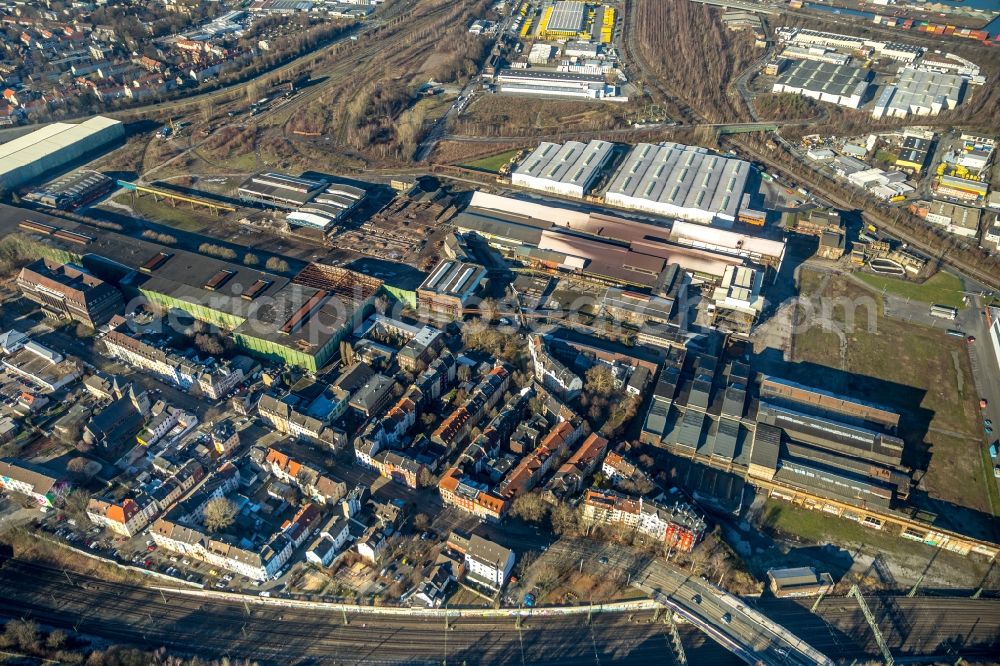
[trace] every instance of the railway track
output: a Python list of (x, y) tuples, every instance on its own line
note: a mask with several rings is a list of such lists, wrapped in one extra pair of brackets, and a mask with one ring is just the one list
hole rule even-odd
[[(247, 607), (238, 602), (211, 601), (133, 586), (111, 583), (92, 576), (70, 573), (71, 586), (59, 568), (11, 560), (0, 570), (0, 616), (21, 617), (118, 642), (154, 647), (163, 646), (189, 654), (196, 645), (198, 654), (208, 657), (235, 656), (286, 664), (308, 657), (319, 663), (440, 663), (446, 654), (457, 662), (510, 664), (523, 663), (571, 664), (590, 663), (615, 654), (626, 654), (637, 663), (657, 663), (667, 645), (662, 625), (649, 623), (650, 613), (637, 614), (631, 621), (626, 614), (602, 615), (591, 626), (582, 626), (581, 618), (541, 617), (529, 618), (519, 632), (512, 621), (453, 619), (447, 632), (439, 619), (350, 615), (346, 626), (340, 613), (255, 605)], [(707, 644), (706, 651), (721, 659), (720, 663), (732, 663), (721, 649)]]
[[(321, 83), (310, 87), (292, 99), (289, 103), (263, 114), (258, 118), (263, 119), (269, 116), (278, 116), (290, 111), (281, 124), (283, 136), (290, 141), (306, 140), (309, 138), (290, 134), (287, 128), (289, 122), (295, 111), (318, 99), (326, 93), (334, 90), (345, 82), (343, 78), (353, 72), (361, 64), (378, 53), (390, 49), (394, 39), (422, 29), (430, 22), (446, 13), (451, 6), (443, 4), (424, 13), (415, 18), (411, 15), (418, 9), (419, 3), (415, 0), (404, 3), (397, 3), (396, 8), (400, 12), (379, 29), (367, 35), (365, 39), (372, 43), (357, 47), (329, 69), (314, 73), (314, 77), (318, 75), (327, 78)], [(392, 35), (382, 34), (392, 29)]]
[[(950, 254), (944, 249), (931, 246), (925, 241), (912, 236), (909, 232), (901, 228), (890, 219), (882, 216), (878, 211), (863, 209), (864, 213), (872, 218), (874, 224), (891, 236), (905, 242), (925, 255), (946, 265), (992, 289), (1000, 289), (1000, 275), (979, 269), (964, 261)], [(771, 158), (762, 152), (757, 151), (734, 139), (739, 148), (778, 173), (783, 174), (797, 182), (803, 182), (802, 172), (792, 173), (787, 165)], [(824, 187), (823, 183), (810, 180), (804, 183), (815, 193), (824, 199), (845, 210), (853, 210), (858, 208), (848, 200)], [(802, 164), (804, 170), (810, 171), (811, 167)]]
[[(872, 596), (865, 598), (890, 648), (898, 654), (947, 654), (949, 649), (961, 649), (961, 655), (970, 659), (995, 656), (998, 652), (996, 627), (1000, 626), (1000, 599), (983, 599), (973, 602), (966, 598)], [(819, 650), (842, 659), (867, 659), (879, 651), (874, 638), (856, 602), (848, 598), (828, 597), (821, 602), (814, 616), (809, 611), (813, 600), (804, 600), (799, 603), (770, 600), (761, 607), (769, 617), (797, 632)]]
[[(652, 624), (650, 612), (599, 614), (589, 627), (581, 617), (535, 616), (519, 630), (512, 621), (468, 618), (450, 621), (447, 633), (440, 618), (381, 616), (376, 614), (348, 615), (346, 626), (341, 612), (243, 604), (238, 601), (210, 600), (127, 584), (113, 583), (96, 576), (67, 572), (45, 564), (12, 560), (0, 566), (0, 616), (20, 617), (121, 643), (165, 647), (189, 654), (194, 644), (202, 656), (235, 656), (286, 664), (307, 656), (321, 663), (441, 663), (447, 641), (449, 658), (465, 659), (472, 663), (535, 663), (558, 664), (593, 663), (611, 655), (627, 656), (630, 663), (659, 663), (667, 646), (662, 625)], [(1000, 625), (1000, 599), (872, 597), (868, 601), (891, 648), (900, 655), (947, 655), (959, 650), (966, 659), (989, 658), (997, 653), (995, 628)], [(849, 599), (829, 597), (820, 604), (817, 615), (809, 613), (810, 602), (767, 601), (762, 607), (770, 618), (790, 628), (816, 648), (839, 660), (870, 659), (878, 651), (858, 607)], [(708, 663), (735, 664), (731, 655), (688, 629), (684, 637)]]

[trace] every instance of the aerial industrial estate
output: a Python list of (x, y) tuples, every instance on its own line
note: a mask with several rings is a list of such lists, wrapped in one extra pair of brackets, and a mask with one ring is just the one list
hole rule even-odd
[(993, 419), (1000, 418), (1000, 208), (998, 52), (991, 38), (1000, 10), (945, 6), (946, 28), (920, 3), (901, 1), (872, 14), (866, 3), (703, 0), (328, 3), (269, 0), (245, 4), (172, 2), (0, 8), (5, 27), (0, 60), (0, 468), (0, 651), (14, 663), (449, 663), (685, 663), (818, 664), (872, 662), (995, 663), (1000, 605), (1000, 457)]

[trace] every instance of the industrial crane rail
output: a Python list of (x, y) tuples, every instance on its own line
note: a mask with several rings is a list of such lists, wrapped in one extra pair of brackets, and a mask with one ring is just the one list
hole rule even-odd
[(181, 202), (210, 209), (218, 213), (231, 213), (237, 210), (235, 207), (206, 200), (188, 196), (177, 193), (140, 185), (126, 181), (118, 180), (117, 185), (122, 188), (131, 192), (144, 193), (150, 194), (155, 198), (159, 197), (170, 200), (174, 202)]

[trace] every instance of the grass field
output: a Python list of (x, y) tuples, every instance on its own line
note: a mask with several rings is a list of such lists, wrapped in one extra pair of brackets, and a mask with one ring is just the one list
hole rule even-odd
[(932, 304), (939, 304), (959, 308), (963, 306), (963, 299), (962, 286), (960, 279), (946, 272), (940, 271), (923, 283), (916, 283), (877, 275), (869, 273), (857, 273), (858, 277), (878, 291), (884, 291), (898, 296)]
[(494, 155), (471, 161), (461, 165), (462, 167), (495, 173), (499, 172), (501, 167), (505, 165), (512, 158), (520, 152), (519, 150), (510, 150)]
[[(806, 364), (798, 369), (805, 375), (791, 378), (883, 405), (901, 413), (900, 435), (907, 441), (903, 463), (926, 471), (920, 482), (926, 493), (927, 508), (941, 514), (944, 507), (965, 507), (979, 513), (948, 511), (954, 527), (966, 525), (971, 529), (989, 529), (983, 522), (999, 508), (991, 493), (979, 450), (982, 446), (977, 401), (966, 344), (937, 330), (885, 317), (877, 300), (865, 288), (841, 276), (830, 276), (825, 283), (804, 272), (801, 284), (818, 291), (806, 296), (862, 305), (856, 309), (854, 326), (845, 326), (846, 315), (841, 307), (833, 311), (832, 319), (843, 331), (836, 335), (817, 325), (796, 332), (794, 343), (795, 360)], [(874, 317), (869, 321), (864, 303), (873, 307)], [(846, 344), (841, 348), (838, 335), (844, 335)], [(822, 366), (833, 370), (824, 374)]]
[(898, 528), (890, 527), (879, 530), (865, 527), (856, 522), (800, 507), (781, 500), (768, 499), (764, 505), (760, 520), (761, 526), (766, 530), (802, 539), (805, 543), (834, 544), (853, 553), (859, 551), (871, 557), (882, 555), (887, 557), (891, 563), (908, 571), (908, 578), (914, 578), (922, 573), (927, 574), (927, 581), (945, 581), (952, 586), (973, 586), (980, 583), (992, 564), (981, 559), (966, 557), (927, 545), (898, 537)]
[(767, 499), (760, 519), (763, 526), (788, 535), (796, 536), (806, 541), (833, 543), (844, 546), (862, 543), (875, 551), (884, 551), (889, 552), (901, 550), (912, 552), (916, 550), (931, 551), (928, 547), (900, 539), (896, 535), (865, 527), (859, 523), (796, 506), (786, 501), (775, 499)]

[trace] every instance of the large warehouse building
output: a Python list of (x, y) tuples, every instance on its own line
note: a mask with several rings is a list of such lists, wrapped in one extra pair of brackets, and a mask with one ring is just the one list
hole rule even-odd
[(467, 306), (486, 276), (486, 269), (476, 264), (447, 259), (439, 263), (417, 290), (418, 305), (422, 308), (430, 311), (444, 313), (456, 318), (461, 318), (465, 307)]
[(166, 308), (175, 308), (230, 332), (239, 347), (263, 357), (316, 372), (337, 354), (339, 342), (369, 314), (381, 282), (350, 270), (318, 264), (310, 264), (291, 280), (280, 276), (182, 251), (160, 250), (150, 253), (138, 269), (137, 289), (150, 301)]
[(675, 217), (708, 224), (718, 220), (729, 222), (735, 221), (751, 171), (750, 162), (716, 155), (701, 147), (666, 142), (659, 144), (639, 144), (634, 147), (612, 179), (605, 196), (606, 203), (624, 208), (645, 211), (668, 217)]
[(101, 116), (97, 116), (78, 124), (54, 123), (4, 144), (0, 145), (0, 187), (12, 189), (19, 187), (50, 172), (66, 166), (79, 159), (100, 149), (108, 147), (124, 138), (124, 125), (119, 121)]
[(247, 202), (257, 203), (281, 208), (294, 209), (307, 203), (324, 188), (325, 181), (294, 177), (284, 174), (271, 172), (252, 175), (239, 187), (238, 192), (240, 199)]
[(612, 156), (614, 144), (605, 141), (593, 140), (586, 144), (575, 141), (559, 144), (543, 142), (511, 173), (512, 184), (582, 199), (598, 178), (603, 167)]
[(568, 0), (560, 0), (544, 10), (540, 28), (540, 32), (548, 38), (574, 38), (578, 36), (585, 30), (587, 23), (587, 5), (583, 2)]
[(584, 74), (551, 70), (529, 69), (502, 69), (496, 77), (500, 92), (520, 94), (534, 94), (548, 96), (580, 97), (590, 99), (605, 99), (624, 102), (629, 100), (626, 96), (620, 96), (617, 86), (607, 84), (604, 76), (599, 74)]
[(46, 207), (64, 210), (71, 210), (81, 207), (110, 192), (115, 186), (114, 180), (97, 171), (91, 170), (81, 170), (66, 175), (35, 189), (25, 196), (25, 199)]
[(899, 416), (881, 407), (773, 377), (764, 378), (766, 399), (750, 399), (754, 378), (750, 368), (740, 360), (724, 364), (718, 354), (676, 349), (670, 352), (654, 392), (641, 437), (644, 442), (663, 447), (677, 455), (708, 464), (745, 471), (748, 482), (777, 487), (787, 494), (800, 492), (856, 507), (894, 508), (909, 496), (911, 480), (907, 469), (901, 465), (903, 441), (892, 434)]
[(962, 100), (965, 88), (965, 79), (960, 75), (938, 72), (920, 71), (910, 67), (906, 67), (901, 70), (898, 82), (885, 88), (877, 100), (872, 114), (876, 118), (888, 117), (905, 118), (912, 116), (936, 115), (943, 111), (956, 108)]
[(806, 60), (800, 60), (792, 64), (778, 79), (773, 85), (772, 92), (797, 94), (821, 101), (856, 109), (860, 107), (864, 101), (869, 88), (870, 72), (851, 65), (844, 65)]

